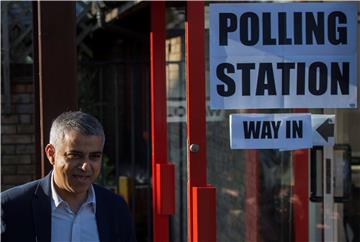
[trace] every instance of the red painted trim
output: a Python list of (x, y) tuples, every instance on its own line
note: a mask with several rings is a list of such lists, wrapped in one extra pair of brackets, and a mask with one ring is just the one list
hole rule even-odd
[[(306, 149), (302, 150), (297, 150), (292, 152), (293, 160), (294, 182), (292, 205), (293, 203), (295, 222), (294, 220), (295, 230), (295, 242), (300, 242), (309, 241), (309, 214), (309, 171), (309, 151)], [(294, 112), (299, 113), (307, 113), (309, 109), (294, 109)]]
[[(216, 241), (216, 192), (215, 187), (208, 186), (206, 180), (206, 129), (205, 108), (206, 104), (205, 87), (205, 79), (204, 24), (204, 3), (201, 1), (188, 1), (186, 9), (186, 23), (185, 27), (186, 35), (186, 65), (187, 77), (186, 84), (187, 110), (188, 164), (188, 237), (190, 242), (205, 241)], [(190, 144), (195, 144), (199, 146), (198, 152), (190, 152)], [(206, 213), (202, 208), (208, 208)], [(194, 196), (193, 191), (197, 191)], [(209, 198), (210, 200), (204, 199)]]
[(186, 53), (187, 87), (186, 91), (187, 103), (187, 128), (188, 144), (198, 144), (200, 148), (198, 152), (189, 152), (188, 159), (189, 167), (189, 178), (192, 186), (206, 186), (206, 132), (205, 109), (205, 74), (204, 39), (204, 6), (203, 2), (197, 2), (187, 2), (186, 41)]
[(151, 21), (150, 44), (150, 63), (151, 95), (151, 116), (152, 138), (152, 159), (153, 209), (153, 238), (154, 242), (164, 242), (169, 241), (169, 219), (168, 215), (162, 215), (158, 213), (157, 208), (161, 206), (157, 192), (161, 189), (160, 184), (157, 183), (158, 179), (156, 169), (156, 164), (165, 164), (167, 161), (167, 137), (166, 114), (166, 86), (165, 63), (165, 1), (155, 1), (151, 3)]
[(308, 222), (309, 200), (308, 181), (309, 177), (308, 156), (308, 150), (298, 150), (293, 152), (293, 165), (295, 182), (294, 186), (292, 203), (294, 208), (295, 228), (295, 242), (303, 242), (309, 240)]
[(193, 234), (194, 241), (199, 242), (197, 241), (215, 242), (216, 240), (216, 191), (215, 187), (207, 186), (209, 187), (193, 187), (192, 194), (193, 192), (193, 206), (194, 210), (193, 215), (193, 221), (194, 225)]
[(165, 3), (160, 1), (151, 2), (151, 22), (150, 45), (150, 59), (151, 91), (151, 96), (152, 140), (152, 156), (157, 158), (156, 163), (166, 163), (167, 159), (167, 145), (166, 106), (166, 84), (165, 61)]
[(170, 163), (165, 164), (156, 164), (157, 188), (160, 189), (156, 191), (157, 195), (157, 201), (158, 201), (156, 210), (158, 214), (165, 215), (171, 215), (175, 213), (175, 166)]
[(257, 150), (247, 150), (245, 154), (246, 159), (245, 186), (246, 199), (245, 206), (245, 237), (245, 241), (250, 242), (256, 242), (260, 241), (259, 226), (259, 219), (260, 215), (259, 204), (260, 197), (259, 168), (259, 154)]

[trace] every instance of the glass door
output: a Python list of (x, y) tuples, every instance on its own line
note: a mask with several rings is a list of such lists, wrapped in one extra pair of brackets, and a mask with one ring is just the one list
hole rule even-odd
[(359, 111), (338, 111), (336, 113), (336, 136), (337, 144), (333, 147), (326, 149), (319, 147), (312, 149), (311, 154), (311, 184), (309, 229), (310, 227), (310, 240), (319, 241), (359, 241), (360, 225), (360, 205), (359, 195), (360, 187), (359, 158), (358, 160), (359, 151), (358, 138), (356, 133), (360, 131), (359, 126), (355, 124), (359, 122)]
[[(271, 150), (230, 150), (229, 127), (229, 115), (235, 113), (290, 113), (296, 110), (211, 110), (206, 103), (206, 155), (208, 183), (216, 187), (216, 233), (217, 241), (277, 242), (298, 241), (359, 241), (360, 208), (360, 135), (360, 109), (349, 111), (330, 110), (336, 117), (335, 134), (336, 146), (329, 149), (317, 148), (306, 150), (285, 151)], [(186, 109), (185, 102), (187, 96), (185, 88), (185, 5), (176, 5), (167, 8), (168, 13), (167, 42), (167, 101), (169, 136), (169, 157), (177, 165), (176, 182), (176, 214), (171, 218), (170, 229), (171, 241), (188, 241), (187, 206), (188, 199), (186, 190), (188, 146), (184, 113)], [(205, 28), (206, 94), (205, 101), (209, 96), (209, 87), (208, 18), (206, 5), (205, 12)], [(311, 113), (323, 113), (324, 109), (311, 111)]]

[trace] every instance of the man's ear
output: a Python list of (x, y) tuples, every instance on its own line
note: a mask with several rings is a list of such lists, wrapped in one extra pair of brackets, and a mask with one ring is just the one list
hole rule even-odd
[(47, 144), (45, 148), (45, 152), (48, 159), (53, 166), (55, 163), (55, 147), (51, 144)]

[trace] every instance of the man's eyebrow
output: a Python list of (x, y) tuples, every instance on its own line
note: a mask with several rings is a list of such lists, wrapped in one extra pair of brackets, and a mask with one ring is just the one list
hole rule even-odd
[(75, 154), (73, 153), (78, 154), (82, 154), (83, 152), (76, 150), (69, 150), (64, 152), (66, 153), (64, 154), (69, 154), (70, 153)]
[(68, 150), (67, 152), (81, 153), (83, 153), (81, 151), (77, 150)]

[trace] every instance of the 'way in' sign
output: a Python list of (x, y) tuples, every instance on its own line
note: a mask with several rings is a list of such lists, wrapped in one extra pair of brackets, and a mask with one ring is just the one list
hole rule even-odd
[(279, 149), (286, 150), (308, 148), (312, 147), (312, 137), (311, 114), (232, 114), (230, 117), (230, 145), (232, 149)]
[[(280, 126), (283, 121), (243, 121), (244, 137), (246, 139), (279, 139), (279, 132)], [(285, 137), (288, 139), (292, 138), (293, 139), (297, 139), (295, 138), (302, 139), (303, 137), (303, 120), (285, 120), (286, 132)]]

